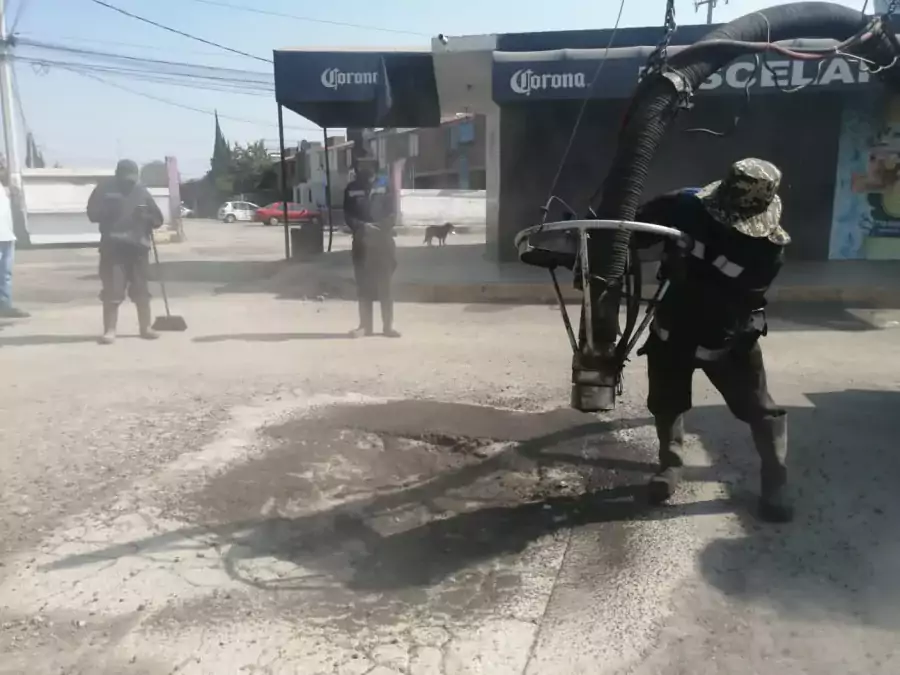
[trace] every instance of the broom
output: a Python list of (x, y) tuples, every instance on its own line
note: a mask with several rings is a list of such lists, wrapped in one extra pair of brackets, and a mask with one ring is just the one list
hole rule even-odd
[(153, 330), (161, 332), (182, 332), (187, 330), (187, 325), (185, 319), (181, 316), (171, 314), (164, 280), (154, 235), (151, 230), (150, 236), (158, 278), (163, 298), (166, 314), (156, 318), (152, 326)]

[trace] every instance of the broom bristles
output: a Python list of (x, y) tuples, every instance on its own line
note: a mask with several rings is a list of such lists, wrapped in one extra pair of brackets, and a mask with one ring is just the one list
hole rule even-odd
[(188, 329), (185, 319), (183, 317), (175, 315), (157, 317), (152, 326), (154, 330), (162, 332), (182, 332)]

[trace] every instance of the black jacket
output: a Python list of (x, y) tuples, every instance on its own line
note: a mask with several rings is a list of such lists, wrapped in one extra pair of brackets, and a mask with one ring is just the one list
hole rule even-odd
[[(670, 338), (671, 342), (692, 349), (699, 346), (709, 349), (720, 349), (731, 346), (742, 339), (753, 340), (766, 332), (763, 309), (766, 305), (766, 293), (780, 271), (784, 261), (784, 248), (765, 238), (752, 238), (716, 221), (706, 210), (701, 201), (689, 192), (674, 192), (657, 197), (642, 206), (636, 216), (636, 221), (658, 224), (676, 228), (688, 234), (693, 242), (692, 250), (682, 251), (670, 238), (665, 241), (660, 275), (670, 281), (670, 287), (657, 308), (655, 322)], [(646, 247), (658, 243), (660, 239), (644, 236), (635, 237), (638, 247)]]
[(360, 265), (364, 263), (378, 265), (384, 264), (392, 269), (395, 265), (395, 245), (391, 223), (392, 210), (389, 204), (390, 195), (385, 187), (366, 184), (358, 179), (348, 184), (344, 192), (344, 218), (353, 235), (352, 250), (353, 264)]
[(135, 184), (129, 191), (114, 177), (100, 182), (90, 195), (87, 206), (87, 215), (90, 221), (98, 224), (101, 236), (101, 243), (113, 241), (149, 249), (151, 245), (150, 238), (151, 231), (160, 227), (164, 221), (163, 215), (146, 187), (139, 183)]

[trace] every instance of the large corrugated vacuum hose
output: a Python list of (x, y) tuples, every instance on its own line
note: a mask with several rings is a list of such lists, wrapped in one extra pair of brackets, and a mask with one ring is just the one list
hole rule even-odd
[[(664, 68), (645, 77), (638, 86), (626, 116), (612, 164), (593, 210), (600, 219), (633, 220), (640, 203), (644, 186), (654, 154), (676, 114), (693, 92), (714, 73), (735, 59), (749, 53), (760, 53), (761, 48), (746, 43), (772, 43), (801, 38), (832, 39), (842, 43), (862, 34), (859, 40), (847, 45), (845, 52), (862, 56), (881, 66), (891, 66), (897, 54), (897, 42), (893, 29), (883, 30), (863, 13), (843, 6), (824, 2), (800, 2), (761, 10), (713, 30), (701, 41), (670, 57)], [(582, 314), (579, 347), (573, 362), (572, 407), (586, 411), (610, 410), (614, 407), (621, 365), (616, 356), (622, 280), (629, 262), (630, 230), (622, 229), (617, 231), (595, 231), (590, 234), (588, 245), (590, 267), (593, 274), (606, 281), (593, 287), (591, 325), (587, 325), (584, 308)], [(595, 348), (591, 354), (586, 349), (585, 331), (592, 331)], [(897, 68), (890, 68), (881, 75), (889, 81), (897, 81)]]

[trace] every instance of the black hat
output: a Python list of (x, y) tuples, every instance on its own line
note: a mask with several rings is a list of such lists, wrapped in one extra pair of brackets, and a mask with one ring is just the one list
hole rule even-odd
[(140, 175), (140, 171), (136, 162), (128, 159), (123, 159), (118, 162), (115, 172), (115, 177), (122, 179), (130, 179), (138, 182)]

